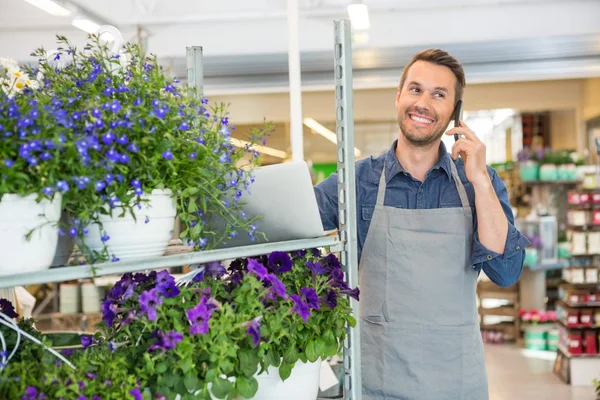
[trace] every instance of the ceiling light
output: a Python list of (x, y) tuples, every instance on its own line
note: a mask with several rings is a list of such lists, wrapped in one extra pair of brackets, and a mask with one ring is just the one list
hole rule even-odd
[(239, 148), (249, 146), (249, 148), (258, 152), (269, 155), (279, 158), (284, 159), (288, 157), (288, 155), (285, 151), (279, 150), (269, 147), (258, 145), (254, 145), (246, 141), (241, 140), (233, 138), (231, 138), (231, 143)]
[(72, 14), (70, 10), (51, 0), (24, 0), (27, 2), (54, 16), (68, 16)]
[(370, 28), (370, 23), (367, 5), (363, 4), (350, 4), (347, 8), (349, 17), (350, 17), (352, 27), (357, 30), (366, 30)]
[[(316, 133), (322, 136), (333, 143), (337, 145), (337, 137), (335, 133), (322, 125), (315, 120), (311, 118), (304, 118), (303, 121), (304, 125), (305, 125), (311, 129)], [(354, 151), (355, 157), (359, 157), (361, 155), (361, 151), (355, 147)]]
[(89, 19), (85, 18), (76, 18), (72, 20), (72, 25), (82, 30), (91, 34), (96, 32), (100, 26), (99, 24)]

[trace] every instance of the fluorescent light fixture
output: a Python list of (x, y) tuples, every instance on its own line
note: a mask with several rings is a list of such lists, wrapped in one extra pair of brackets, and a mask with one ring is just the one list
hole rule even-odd
[(71, 16), (71, 11), (57, 3), (51, 0), (24, 0), (27, 2), (54, 16)]
[[(337, 137), (335, 133), (322, 125), (315, 120), (311, 118), (304, 118), (303, 121), (304, 125), (305, 125), (311, 129), (316, 133), (322, 136), (333, 143), (337, 145)], [(361, 155), (361, 151), (355, 147), (354, 151), (355, 157), (359, 157)]]
[(350, 4), (347, 8), (348, 12), (351, 22), (352, 27), (357, 30), (366, 30), (370, 28), (370, 22), (367, 5), (363, 4)]
[(249, 142), (233, 138), (230, 138), (232, 144), (238, 147), (243, 147), (250, 146), (250, 149), (257, 151), (257, 152), (273, 156), (278, 158), (285, 159), (289, 156), (285, 151), (279, 150), (269, 147), (258, 145), (253, 145)]
[(91, 34), (96, 32), (100, 26), (99, 24), (89, 19), (79, 17), (74, 19), (73, 18), (72, 25), (82, 30)]

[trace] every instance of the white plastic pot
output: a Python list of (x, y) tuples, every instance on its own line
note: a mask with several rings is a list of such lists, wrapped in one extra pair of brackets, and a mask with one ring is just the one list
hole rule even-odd
[[(0, 276), (39, 271), (50, 267), (54, 257), (59, 236), (57, 224), (61, 215), (61, 195), (57, 193), (52, 201), (43, 199), (40, 203), (36, 202), (37, 195), (31, 195), (23, 197), (13, 194), (5, 194), (0, 201)], [(32, 229), (33, 232), (29, 240), (25, 237)]]
[(252, 400), (279, 400), (283, 399), (290, 400), (313, 400), (317, 399), (319, 391), (321, 361), (320, 359), (313, 363), (304, 363), (299, 360), (295, 365), (289, 378), (284, 381), (281, 380), (278, 368), (270, 366), (266, 371), (259, 375), (255, 376), (258, 382), (258, 391)]
[(110, 239), (106, 243), (110, 255), (117, 257), (120, 261), (144, 259), (163, 255), (166, 251), (173, 232), (176, 213), (176, 205), (170, 190), (154, 190), (151, 195), (146, 195), (149, 200), (149, 203), (141, 203), (141, 208), (134, 207), (135, 220), (128, 212), (121, 218), (122, 209), (118, 207), (113, 210), (113, 216), (102, 215), (100, 219), (103, 226), (103, 232), (101, 232), (98, 225), (94, 224), (88, 228), (88, 233), (85, 237), (85, 244), (92, 250), (103, 251), (102, 233), (106, 232)]
[[(237, 400), (314, 400), (318, 398), (320, 379), (320, 373), (322, 361), (320, 359), (313, 363), (304, 363), (298, 360), (293, 369), (289, 378), (284, 381), (282, 381), (279, 375), (279, 369), (271, 366), (266, 371), (259, 375), (255, 375), (255, 378), (258, 382), (258, 390), (254, 397), (247, 399), (240, 398)], [(209, 392), (212, 400), (223, 400), (214, 396), (211, 390), (211, 384), (209, 384)], [(235, 378), (230, 376), (229, 380), (234, 384)], [(177, 395), (176, 400), (180, 400), (181, 396)]]

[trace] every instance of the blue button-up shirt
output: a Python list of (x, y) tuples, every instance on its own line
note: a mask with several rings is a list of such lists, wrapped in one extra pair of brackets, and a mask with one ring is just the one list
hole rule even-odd
[[(384, 206), (412, 209), (424, 209), (454, 207), (462, 207), (460, 199), (451, 175), (451, 162), (455, 163), (459, 176), (465, 187), (473, 213), (474, 228), (471, 264), (479, 273), (482, 269), (492, 281), (502, 287), (507, 287), (517, 282), (522, 271), (526, 248), (531, 242), (515, 228), (513, 214), (511, 209), (505, 184), (493, 168), (487, 167), (495, 191), (499, 199), (509, 224), (508, 232), (504, 253), (500, 254), (488, 249), (480, 243), (477, 231), (477, 215), (475, 209), (475, 195), (473, 185), (467, 180), (462, 159), (453, 161), (442, 142), (440, 146), (440, 157), (437, 163), (428, 173), (423, 183), (406, 172), (397, 159), (395, 152), (397, 144), (397, 139), (389, 151), (381, 156), (364, 159), (356, 163), (357, 218), (358, 258), (360, 259), (376, 203), (379, 181), (382, 170), (385, 165), (387, 186)], [(329, 230), (338, 228), (338, 203), (337, 174), (332, 174), (329, 178), (317, 185), (315, 191), (324, 228)]]

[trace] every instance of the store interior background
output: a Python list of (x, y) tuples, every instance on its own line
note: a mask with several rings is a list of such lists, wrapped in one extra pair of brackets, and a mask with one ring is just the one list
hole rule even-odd
[[(488, 163), (496, 167), (507, 185), (518, 224), (532, 236), (540, 235), (538, 213), (555, 217), (556, 239), (541, 246), (562, 249), (561, 258), (524, 267), (523, 279), (512, 288), (495, 288), (482, 276), (478, 287), (492, 399), (581, 399), (594, 397), (593, 378), (600, 378), (600, 285), (597, 274), (586, 272), (600, 267), (598, 259), (586, 253), (572, 257), (569, 232), (595, 231), (589, 216), (584, 224), (572, 221), (583, 208), (569, 203), (569, 194), (600, 192), (600, 180), (595, 179), (598, 160), (594, 138), (600, 138), (600, 0), (418, 0), (365, 0), (369, 13), (370, 27), (356, 32), (353, 57), (355, 143), (357, 160), (386, 152), (399, 133), (394, 103), (401, 70), (417, 50), (433, 47), (445, 49), (462, 61), (468, 79), (464, 97), (464, 119), (486, 144)], [(261, 160), (265, 165), (289, 161), (292, 157), (291, 135), (302, 134), (304, 159), (313, 166), (315, 184), (335, 171), (336, 145), (301, 121), (307, 117), (335, 133), (335, 98), (333, 82), (333, 19), (348, 18), (346, 0), (223, 0), (216, 2), (192, 0), (72, 0), (60, 2), (74, 7), (77, 15), (53, 16), (35, 6), (35, 0), (0, 0), (0, 55), (25, 63), (34, 62), (28, 54), (41, 45), (52, 50), (56, 33), (64, 34), (81, 46), (87, 34), (72, 24), (75, 18), (118, 27), (126, 39), (139, 42), (158, 56), (167, 71), (186, 81), (185, 46), (203, 45), (204, 58), (205, 94), (211, 102), (230, 103), (230, 119), (237, 128), (233, 136), (240, 139), (266, 121), (276, 124)], [(575, 179), (522, 180), (518, 155), (534, 136), (534, 142), (552, 150), (573, 150), (584, 162)], [(289, 43), (288, 6), (297, 9), (302, 91), (302, 119), (291, 119), (288, 74), (288, 49)], [(56, 300), (37, 312), (51, 329), (71, 324), (75, 329), (98, 314), (71, 307), (71, 317)], [(40, 304), (53, 288), (32, 288)], [(586, 305), (581, 308), (567, 306), (573, 295)], [(540, 129), (530, 129), (531, 120), (539, 121)], [(577, 324), (567, 327), (571, 316), (577, 315)], [(590, 313), (590, 324), (580, 318)]]

